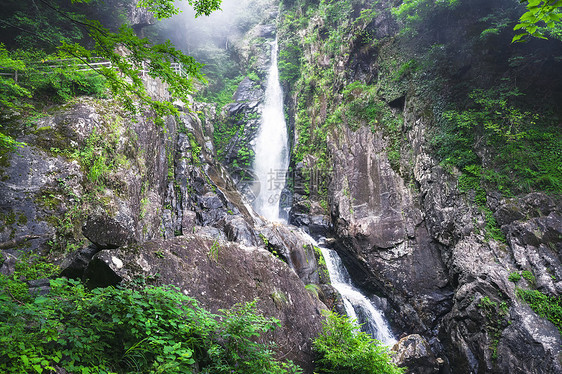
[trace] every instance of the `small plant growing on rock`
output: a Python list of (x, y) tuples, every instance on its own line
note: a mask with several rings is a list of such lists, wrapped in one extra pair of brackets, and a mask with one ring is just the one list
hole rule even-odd
[(209, 248), (208, 258), (215, 262), (218, 262), (218, 251), (220, 247), (218, 239), (215, 239), (210, 249)]
[(497, 359), (497, 349), (503, 329), (509, 324), (509, 305), (504, 301), (499, 303), (490, 299), (488, 296), (484, 296), (478, 301), (480, 302), (476, 305), (483, 310), (486, 321), (485, 327), (489, 335), (492, 340), (489, 347), (492, 353), (492, 359)]
[(517, 272), (513, 272), (509, 274), (508, 279), (510, 281), (516, 283), (521, 279), (521, 275)]
[(532, 272), (526, 270), (521, 272), (521, 277), (522, 277), (529, 282), (529, 285), (534, 288), (535, 286), (536, 288), (536, 278)]
[(525, 290), (518, 288), (516, 290), (517, 295), (530, 306), (532, 310), (540, 316), (546, 318), (556, 326), (562, 335), (562, 298), (558, 297), (548, 296), (537, 290)]

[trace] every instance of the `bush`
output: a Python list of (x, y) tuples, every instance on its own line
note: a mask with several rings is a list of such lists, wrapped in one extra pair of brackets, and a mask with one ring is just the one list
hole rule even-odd
[(339, 315), (330, 311), (323, 325), (323, 332), (314, 340), (313, 347), (319, 357), (316, 361), (315, 371), (319, 373), (358, 374), (398, 374), (406, 372), (404, 368), (399, 368), (392, 363), (387, 348), (360, 330), (353, 320)]
[(256, 313), (255, 302), (239, 305), (214, 315), (201, 308), (195, 300), (182, 294), (179, 289), (172, 286), (150, 287), (139, 290), (112, 287), (88, 290), (78, 281), (62, 279), (51, 280), (51, 291), (46, 296), (13, 294), (20, 279), (0, 276), (0, 343), (0, 371), (8, 373), (47, 373), (62, 367), (70, 373), (247, 373), (300, 373), (300, 369), (291, 363), (283, 363), (274, 359), (270, 346), (257, 344), (255, 339), (263, 333), (278, 327), (278, 321), (266, 318)]
[(86, 95), (100, 97), (104, 97), (106, 92), (105, 77), (93, 72), (74, 71), (69, 68), (68, 70), (58, 69), (48, 73), (42, 72), (36, 72), (28, 76), (26, 81), (22, 82), (32, 88), (36, 98), (57, 103), (63, 103), (72, 99), (73, 97)]

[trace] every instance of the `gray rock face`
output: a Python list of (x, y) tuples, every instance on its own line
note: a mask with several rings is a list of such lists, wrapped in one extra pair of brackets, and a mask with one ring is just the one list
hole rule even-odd
[[(329, 141), (334, 170), (330, 191), (331, 218), (336, 232), (335, 246), (358, 283), (364, 288), (386, 296), (392, 307), (388, 317), (403, 331), (413, 332), (426, 336), (429, 342), (418, 346), (432, 351), (444, 368), (455, 373), (541, 373), (562, 372), (559, 360), (562, 338), (554, 325), (537, 315), (516, 296), (515, 285), (507, 279), (511, 272), (527, 270), (537, 278), (532, 282), (522, 281), (517, 286), (537, 289), (551, 296), (560, 296), (560, 256), (562, 229), (561, 203), (555, 199), (536, 193), (512, 199), (499, 199), (489, 195), (489, 205), (507, 238), (506, 245), (484, 237), (484, 216), (458, 192), (454, 176), (444, 171), (424, 148), (427, 126), (414, 110), (415, 99), (406, 102), (404, 132), (412, 147), (411, 160), (401, 167), (412, 172), (417, 190), (404, 184), (402, 177), (393, 170), (387, 159), (383, 135), (362, 127), (355, 132), (347, 131)], [(426, 372), (434, 372), (438, 368), (432, 360)]]
[(276, 342), (279, 355), (300, 365), (308, 372), (312, 371), (311, 339), (321, 331), (321, 312), (326, 306), (305, 289), (303, 283), (289, 266), (266, 251), (257, 247), (249, 247), (230, 242), (218, 241), (213, 237), (196, 234), (160, 241), (152, 241), (139, 245), (112, 250), (103, 250), (95, 256), (86, 273), (95, 273), (102, 282), (118, 280), (129, 282), (142, 278), (150, 280), (156, 284), (173, 284), (178, 286), (182, 292), (199, 300), (203, 306), (213, 312), (217, 312), (220, 308), (231, 308), (235, 303), (248, 302), (258, 298), (258, 308), (264, 315), (279, 319), (283, 327), (273, 332), (271, 338)]
[[(326, 308), (319, 299), (330, 300), (332, 295), (314, 294), (304, 288), (305, 283), (323, 284), (330, 281), (320, 274), (314, 250), (295, 228), (267, 225), (252, 215), (225, 169), (215, 161), (214, 153), (198, 116), (185, 113), (179, 116), (179, 122), (168, 118), (166, 133), (147, 123), (129, 121), (124, 115), (113, 128), (103, 119), (111, 103), (105, 107), (84, 98), (77, 105), (62, 108), (57, 115), (43, 119), (38, 130), (21, 139), (28, 144), (21, 152), (25, 157), (14, 154), (2, 171), (3, 179), (0, 183), (1, 213), (5, 224), (0, 229), (0, 245), (5, 249), (26, 245), (33, 250), (48, 250), (55, 239), (67, 253), (60, 253), (58, 260), (65, 276), (85, 279), (91, 288), (127, 284), (140, 276), (145, 281), (157, 280), (159, 284), (175, 284), (213, 311), (257, 298), (261, 312), (282, 322), (283, 328), (268, 337), (278, 343), (280, 357), (293, 359), (310, 373), (312, 369), (311, 341), (321, 329), (321, 310)], [(105, 147), (93, 141), (96, 132), (103, 135), (111, 146), (112, 155), (125, 159), (115, 168), (109, 168), (96, 185), (92, 180), (87, 161), (74, 157), (73, 150), (94, 151), (105, 157)], [(54, 150), (47, 145), (58, 145), (39, 136), (44, 132), (54, 139), (60, 139), (60, 149)], [(13, 272), (13, 257), (3, 263), (2, 272)], [(34, 286), (38, 292), (45, 292), (43, 282)], [(272, 252), (279, 253), (288, 263), (276, 259)]]
[[(82, 98), (76, 102), (57, 109), (53, 115), (42, 118), (35, 127), (19, 138), (27, 144), (24, 148), (10, 155), (1, 169), (2, 179), (0, 183), (0, 216), (3, 220), (0, 230), (0, 243), (31, 235), (38, 237), (18, 246), (34, 250), (60, 252), (71, 251), (88, 245), (86, 238), (82, 235), (82, 227), (91, 214), (104, 217), (105, 223), (98, 220), (98, 230), (121, 232), (121, 238), (115, 243), (102, 243), (111, 246), (119, 245), (132, 240), (146, 240), (160, 235), (160, 208), (166, 192), (168, 166), (166, 156), (167, 141), (162, 132), (149, 122), (141, 118), (135, 121), (124, 113), (119, 112), (111, 101), (98, 101)], [(94, 241), (104, 241), (93, 230), (86, 230)], [(171, 135), (175, 133), (175, 123), (169, 121), (167, 129)], [(112, 158), (120, 154), (119, 162)]]
[(133, 244), (135, 240), (130, 230), (128, 230), (117, 221), (114, 219), (105, 215), (90, 215), (87, 219), (82, 229), (84, 236), (98, 247), (103, 249), (108, 248), (117, 248), (129, 244)]
[[(388, 43), (370, 43), (351, 37), (349, 48), (342, 46), (340, 56), (326, 53), (326, 42), (319, 39), (309, 44), (307, 37), (328, 32), (320, 16), (311, 19), (306, 29), (302, 28), (298, 36), (286, 35), (294, 43), (306, 46), (303, 50), (307, 71), (332, 69), (336, 77), (333, 82), (334, 93), (329, 101), (349, 103), (353, 98), (337, 93), (352, 82), (364, 83), (376, 89), (377, 99), (386, 102), (390, 111), (400, 114), (401, 126), (390, 134), (376, 124), (370, 127), (342, 115), (342, 121), (331, 127), (327, 120), (335, 109), (321, 93), (309, 94), (308, 89), (324, 92), (329, 86), (315, 81), (286, 100), (292, 106), (289, 111), (297, 116), (305, 109), (312, 128), (328, 127), (328, 152), (321, 161), (307, 154), (294, 166), (298, 175), (306, 166), (325, 165), (333, 167), (327, 198), (331, 224), (334, 231), (332, 245), (339, 253), (356, 283), (365, 290), (388, 299), (389, 308), (385, 309), (396, 333), (419, 334), (426, 342), (408, 346), (432, 351), (439, 368), (430, 363), (428, 370), (455, 373), (561, 373), (561, 336), (555, 326), (535, 313), (517, 295), (516, 287), (537, 290), (549, 296), (560, 297), (562, 290), (561, 274), (562, 202), (557, 198), (538, 193), (507, 199), (491, 192), (487, 197), (487, 208), (492, 213), (506, 238), (505, 242), (492, 239), (486, 232), (486, 216), (474, 202), (470, 193), (460, 193), (458, 186), (459, 170), (444, 169), (435, 158), (431, 137), (436, 126), (443, 125), (433, 116), (443, 110), (444, 103), (425, 96), (431, 88), (422, 93), (417, 81), (402, 79), (396, 83), (385, 82), (387, 65), (405, 56), (403, 48), (411, 48), (411, 39), (402, 44), (392, 37), (399, 29), (388, 12), (389, 2), (378, 2), (383, 9), (366, 25), (358, 26), (354, 33), (366, 31), (381, 39), (390, 36)], [(434, 42), (449, 39), (458, 57), (446, 64), (450, 74), (438, 84), (454, 91), (448, 82), (468, 84), (467, 78), (488, 78), (499, 71), (498, 62), (488, 56), (500, 57), (501, 52), (484, 57), (474, 54), (475, 45), (462, 41), (474, 30), (468, 17), (454, 24), (435, 28), (436, 35), (422, 35)], [(314, 205), (314, 193), (296, 187), (290, 221), (300, 225), (311, 224), (311, 216), (322, 214)], [(524, 271), (534, 275), (515, 284), (508, 279), (511, 273)], [(399, 138), (400, 150), (393, 149), (391, 164), (388, 154), (393, 135)], [(471, 12), (478, 7), (465, 3), (461, 9)], [(308, 135), (296, 133), (295, 143)], [(485, 151), (479, 148), (478, 157), (486, 158)], [(443, 32), (450, 25), (457, 32)]]
[(422, 337), (416, 334), (412, 334), (401, 339), (393, 346), (392, 350), (395, 354), (392, 359), (394, 363), (399, 366), (408, 368), (408, 373), (423, 374), (428, 374), (439, 373), (439, 367), (442, 362), (437, 360), (434, 355), (428, 342)]
[(330, 142), (330, 151), (333, 156), (335, 166), (331, 186), (331, 214), (338, 239), (335, 246), (343, 257), (357, 283), (376, 292), (387, 289), (393, 290), (389, 295), (395, 305), (410, 305), (399, 309), (396, 318), (417, 333), (427, 333), (436, 326), (440, 317), (450, 309), (452, 293), (445, 266), (441, 258), (439, 246), (431, 238), (423, 222), (422, 213), (411, 192), (392, 169), (384, 152), (385, 143), (380, 134), (374, 134), (367, 128), (362, 128), (355, 132), (348, 131), (336, 140)]

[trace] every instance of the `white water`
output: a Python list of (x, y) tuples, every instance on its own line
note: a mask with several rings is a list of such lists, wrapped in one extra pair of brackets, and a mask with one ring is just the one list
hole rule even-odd
[(350, 277), (339, 256), (334, 250), (320, 247), (326, 263), (330, 277), (332, 285), (342, 296), (346, 311), (349, 317), (358, 321), (358, 323), (363, 324), (362, 330), (366, 332), (379, 341), (384, 345), (390, 346), (397, 343), (382, 313), (373, 305), (371, 301), (356, 288), (352, 284)]
[(268, 75), (264, 104), (262, 108), (262, 122), (256, 139), (254, 171), (260, 184), (260, 191), (253, 203), (254, 209), (264, 217), (271, 221), (281, 221), (279, 214), (279, 205), (281, 193), (285, 185), (285, 178), (288, 166), (288, 137), (283, 109), (283, 95), (279, 79), (279, 74), (277, 64), (277, 55), (278, 49), (277, 40), (271, 44), (271, 64)]

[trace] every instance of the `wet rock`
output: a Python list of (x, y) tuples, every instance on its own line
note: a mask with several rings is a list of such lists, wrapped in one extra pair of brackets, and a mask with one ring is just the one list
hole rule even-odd
[(440, 362), (434, 355), (429, 344), (424, 338), (417, 334), (412, 334), (401, 339), (392, 347), (392, 351), (395, 352), (392, 359), (395, 364), (401, 367), (407, 367), (408, 369), (407, 373), (416, 374), (432, 374), (439, 373)]
[[(233, 98), (237, 103), (229, 106), (228, 111), (231, 116), (235, 115), (245, 108), (247, 110), (251, 110), (255, 109), (259, 101), (263, 100), (264, 92), (258, 84), (246, 76), (238, 86)], [(244, 103), (248, 101), (251, 103)]]
[(317, 260), (315, 256), (314, 249), (310, 242), (309, 238), (303, 236), (299, 229), (293, 226), (274, 224), (270, 224), (257, 229), (269, 250), (277, 252), (280, 256), (297, 274), (306, 284), (310, 283), (319, 284), (320, 282), (319, 268)]
[(255, 231), (242, 217), (238, 216), (236, 217), (228, 217), (224, 226), (223, 230), (226, 234), (227, 238), (232, 241), (248, 246), (258, 246), (261, 241), (256, 236)]
[(372, 293), (386, 295), (396, 311), (395, 321), (401, 321), (409, 331), (427, 334), (437, 325), (440, 318), (449, 311), (452, 305), (451, 299), (453, 294), (439, 246), (431, 236), (424, 224), (423, 215), (410, 190), (404, 184), (401, 178), (392, 168), (385, 154), (385, 139), (380, 135), (365, 127), (354, 132), (346, 131), (345, 135), (329, 141), (330, 151), (334, 158), (333, 178), (330, 187), (332, 202), (330, 206), (332, 222), (336, 231), (336, 240), (334, 245), (357, 285)]
[(315, 238), (328, 236), (331, 232), (332, 226), (329, 217), (324, 215), (314, 215), (298, 213), (291, 211), (290, 216), (290, 223), (296, 226), (301, 227), (310, 235)]
[(267, 24), (269, 25), (258, 25), (257, 28), (256, 33), (258, 37), (269, 38), (273, 38), (275, 37), (276, 29), (276, 25), (272, 24)]

